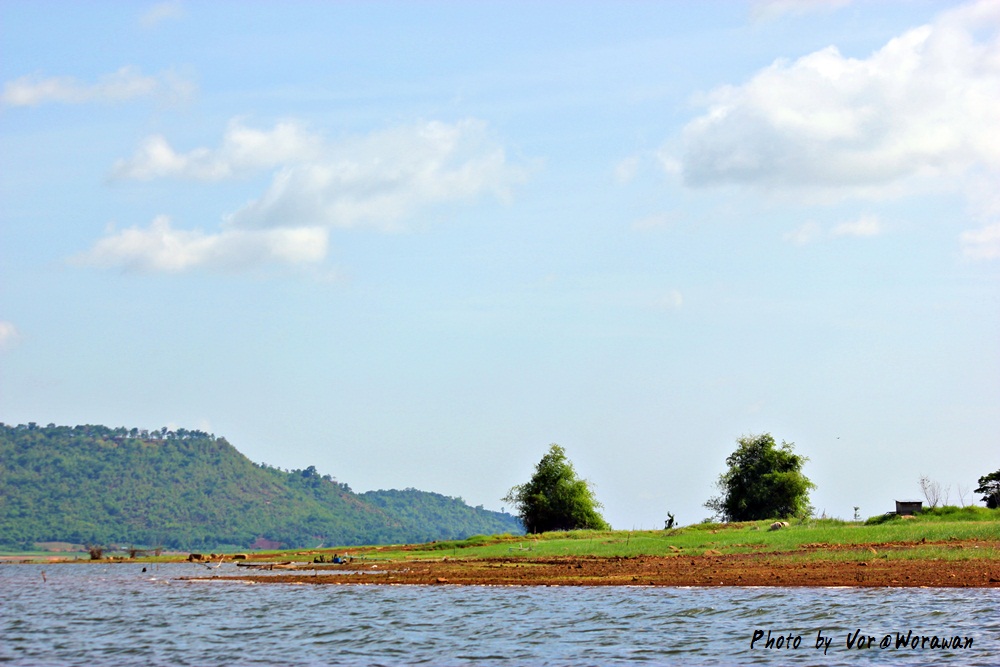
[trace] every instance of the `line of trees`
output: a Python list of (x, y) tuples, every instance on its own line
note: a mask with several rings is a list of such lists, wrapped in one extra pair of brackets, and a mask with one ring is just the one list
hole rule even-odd
[(44, 431), (48, 437), (66, 437), (71, 435), (118, 440), (124, 439), (159, 440), (188, 439), (203, 439), (216, 440), (216, 435), (199, 430), (191, 430), (183, 428), (171, 429), (165, 426), (158, 429), (146, 429), (121, 427), (109, 427), (101, 425), (91, 425), (61, 426), (51, 423), (44, 427), (34, 422), (9, 426), (0, 421), (0, 427), (13, 429), (14, 432), (33, 432)]
[[(721, 493), (705, 504), (725, 521), (746, 521), (777, 517), (806, 516), (812, 513), (808, 492), (816, 486), (801, 472), (807, 457), (794, 453), (792, 444), (783, 442), (779, 447), (769, 433), (758, 436), (746, 436), (739, 439), (736, 451), (726, 459), (728, 470), (720, 476), (718, 483)], [(513, 487), (502, 500), (514, 505), (528, 534), (556, 530), (594, 529), (607, 531), (610, 527), (598, 511), (600, 506), (590, 482), (579, 479), (562, 446), (553, 443), (536, 466), (534, 474), (527, 483)]]
[[(795, 452), (793, 443), (783, 442), (779, 445), (770, 433), (739, 437), (735, 451), (726, 458), (726, 470), (719, 476), (716, 485), (720, 493), (703, 503), (718, 519), (728, 522), (809, 517), (814, 511), (808, 493), (817, 487), (802, 471), (808, 458)], [(563, 448), (553, 443), (537, 465), (531, 479), (525, 484), (514, 486), (502, 500), (514, 505), (528, 533), (537, 533), (555, 530), (593, 529), (609, 529), (608, 525), (598, 511), (601, 507), (590, 482), (579, 479)], [(991, 510), (1000, 507), (1000, 470), (979, 478), (975, 493), (982, 494), (982, 500)], [(921, 487), (926, 494), (935, 487), (926, 477), (921, 477)], [(668, 526), (674, 525), (672, 514)]]

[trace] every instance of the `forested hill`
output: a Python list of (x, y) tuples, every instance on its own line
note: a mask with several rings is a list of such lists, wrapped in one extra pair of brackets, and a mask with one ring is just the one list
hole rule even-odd
[(161, 429), (156, 431), (95, 426), (0, 425), (0, 548), (31, 549), (35, 543), (55, 541), (89, 545), (128, 545), (182, 549), (250, 548), (264, 546), (304, 547), (415, 542), (462, 538), (476, 534), (524, 532), (516, 516), (470, 507), (460, 499), (414, 490), (359, 493), (314, 469), (286, 471), (251, 462), (223, 438), (198, 431)]

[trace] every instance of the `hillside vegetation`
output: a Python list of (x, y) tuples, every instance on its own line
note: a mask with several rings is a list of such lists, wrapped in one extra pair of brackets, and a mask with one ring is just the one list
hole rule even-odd
[(476, 533), (523, 533), (517, 517), (468, 506), (461, 499), (413, 490), (359, 493), (313, 468), (285, 471), (251, 462), (223, 438), (199, 431), (161, 429), (156, 431), (98, 426), (0, 425), (0, 548), (29, 550), (38, 542), (65, 542), (94, 545), (118, 544), (185, 549), (249, 548), (267, 546), (292, 548), (343, 545), (401, 543), (464, 538)]

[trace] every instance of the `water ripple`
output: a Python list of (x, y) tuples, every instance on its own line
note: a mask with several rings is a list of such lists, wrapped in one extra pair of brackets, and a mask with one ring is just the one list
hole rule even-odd
[[(15, 666), (45, 664), (90, 666), (95, 664), (190, 665), (433, 665), (437, 666), (610, 665), (818, 664), (828, 667), (886, 662), (896, 665), (942, 664), (993, 665), (1000, 650), (1000, 621), (997, 617), (998, 591), (985, 589), (576, 588), (231, 585), (220, 582), (184, 583), (177, 577), (202, 575), (206, 570), (190, 565), (163, 565), (143, 574), (139, 565), (0, 565), (0, 662)], [(915, 649), (848, 649), (847, 638), (856, 631), (860, 637), (907, 634), (974, 637), (973, 649), (934, 651)], [(752, 650), (749, 642), (758, 629), (765, 637), (801, 637), (799, 649), (765, 648), (761, 639)], [(818, 633), (832, 641), (825, 655), (815, 648)]]

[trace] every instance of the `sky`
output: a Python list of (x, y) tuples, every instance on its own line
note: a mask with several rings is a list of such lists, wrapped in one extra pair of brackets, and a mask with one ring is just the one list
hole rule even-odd
[(551, 442), (560, 444), (616, 529), (661, 528), (670, 511), (681, 525), (700, 522), (738, 437), (767, 432), (805, 456), (816, 514), (847, 519), (892, 511), (894, 499), (919, 499), (921, 475), (941, 484), (950, 504), (973, 503), (977, 478), (1000, 468), (1000, 2), (777, 0), (741, 2), (33, 2), (6, 0), (0, 14), (0, 422), (201, 429), (226, 438), (251, 460), (287, 469), (314, 467), (359, 491), (405, 487), (437, 492), (498, 511), (509, 488), (527, 481)]

